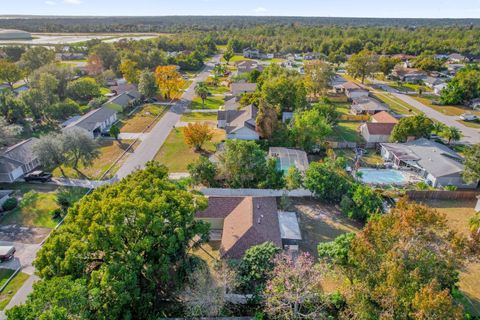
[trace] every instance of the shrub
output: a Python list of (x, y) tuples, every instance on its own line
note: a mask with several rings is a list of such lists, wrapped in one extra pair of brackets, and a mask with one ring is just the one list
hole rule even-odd
[(18, 204), (18, 202), (16, 198), (10, 197), (12, 198), (9, 198), (3, 203), (2, 208), (4, 211), (8, 211), (12, 210), (16, 208)]
[(61, 208), (57, 208), (55, 209), (54, 209), (50, 211), (50, 215), (51, 215), (53, 219), (57, 219), (61, 218), (63, 214), (63, 210)]

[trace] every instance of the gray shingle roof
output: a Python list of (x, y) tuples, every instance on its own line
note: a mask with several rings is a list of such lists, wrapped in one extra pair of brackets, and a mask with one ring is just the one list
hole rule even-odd
[(19, 143), (15, 145), (0, 151), (0, 162), (4, 168), (9, 168), (16, 163), (20, 165), (27, 164), (31, 162), (36, 158), (33, 152), (33, 148), (38, 140), (37, 138), (30, 138)]
[(65, 128), (79, 127), (84, 129), (88, 131), (92, 131), (96, 128), (98, 123), (102, 123), (108, 119), (113, 115), (118, 112), (114, 110), (106, 107), (103, 107), (96, 109), (89, 112), (76, 121), (70, 124)]

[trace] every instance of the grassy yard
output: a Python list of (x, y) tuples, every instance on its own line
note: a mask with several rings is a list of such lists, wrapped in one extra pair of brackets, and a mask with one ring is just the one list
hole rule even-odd
[(19, 272), (5, 288), (1, 294), (0, 292), (0, 310), (4, 310), (12, 298), (24, 283), (29, 277), (29, 275), (22, 272)]
[(203, 109), (212, 109), (216, 110), (220, 108), (220, 107), (224, 105), (224, 97), (220, 96), (209, 96), (205, 101), (205, 105), (202, 104), (202, 101), (200, 97), (198, 97), (194, 98), (190, 108), (194, 110)]
[[(106, 140), (100, 139), (98, 142), (99, 145), (100, 157), (94, 160), (92, 165), (87, 167), (79, 166), (78, 170), (68, 167), (63, 168), (66, 176), (70, 178), (79, 178), (100, 179), (106, 170), (107, 171), (117, 158), (119, 158), (133, 141), (129, 140), (123, 140), (119, 141), (111, 140)], [(60, 168), (56, 168), (53, 172), (53, 175), (60, 178), (62, 175)], [(118, 165), (117, 168), (109, 173), (114, 174), (118, 169)]]
[[(234, 55), (229, 61), (229, 63), (232, 63), (240, 61), (252, 60), (253, 59), (246, 58), (240, 55)], [(221, 61), (224, 63), (226, 62), (224, 58), (222, 57)]]
[(34, 191), (30, 191), (21, 194), (22, 197), (17, 208), (8, 213), (0, 219), (0, 224), (5, 225), (10, 225), (14, 224), (24, 226), (30, 226), (50, 228), (54, 228), (58, 223), (58, 221), (52, 218), (51, 211), (60, 207), (56, 202), (56, 195), (55, 191), (42, 193)]
[(215, 86), (211, 85), (207, 87), (209, 88), (208, 89), (211, 94), (224, 94), (230, 91), (228, 87), (224, 86)]
[[(199, 158), (201, 154), (196, 152), (192, 148), (185, 144), (184, 139), (183, 128), (177, 128), (171, 132), (164, 144), (155, 157), (156, 160), (167, 166), (170, 172), (187, 172), (187, 165)], [(205, 153), (211, 153), (215, 152), (215, 145), (225, 139), (225, 135), (224, 131), (215, 129), (213, 132), (213, 137), (212, 141), (207, 143), (204, 147)]]
[[(447, 221), (447, 225), (453, 230), (466, 235), (469, 233), (469, 220), (474, 214), (474, 208), (477, 201), (445, 200), (430, 200), (424, 202), (429, 206), (436, 209), (439, 212), (445, 215)], [(472, 263), (470, 262), (466, 264), (465, 268), (460, 274), (460, 289), (464, 294), (472, 303), (471, 312), (476, 312), (477, 316), (480, 316), (480, 263)]]
[(211, 271), (214, 267), (216, 262), (220, 259), (220, 255), (219, 251), (221, 243), (221, 241), (210, 241), (210, 242), (203, 244), (199, 247), (191, 250), (191, 254), (197, 257), (206, 262), (206, 263)]
[(192, 113), (187, 113), (183, 114), (180, 120), (180, 121), (185, 122), (190, 122), (209, 121), (216, 121), (217, 119), (217, 113), (212, 113), (194, 112), (190, 112)]
[(437, 111), (449, 116), (459, 116), (464, 113), (472, 113), (477, 115), (480, 116), (480, 112), (478, 111), (474, 111), (470, 108), (463, 106), (440, 105), (437, 105), (433, 104), (433, 100), (438, 99), (438, 97), (421, 96), (412, 96), (412, 98)]
[(378, 92), (374, 94), (375, 97), (384, 103), (387, 104), (390, 109), (396, 113), (402, 115), (413, 115), (421, 113), (419, 110), (411, 106), (403, 101), (388, 93), (380, 93)]
[(464, 125), (471, 128), (476, 128), (480, 129), (480, 122), (479, 120), (475, 121), (467, 121), (459, 120), (457, 121)]
[(160, 118), (159, 118), (154, 122), (155, 118), (160, 115), (166, 112), (168, 108), (164, 106), (156, 105), (146, 105), (140, 109), (129, 118), (122, 120), (118, 123), (121, 132), (130, 133), (139, 133), (144, 131), (150, 124), (150, 128), (146, 131), (149, 132), (153, 126)]
[[(377, 153), (375, 149), (367, 149), (367, 153), (362, 156), (362, 165), (375, 166), (379, 164), (383, 164), (384, 162), (383, 158), (378, 154)], [(355, 163), (355, 154), (353, 150), (351, 149), (336, 149), (335, 152), (337, 156), (340, 156), (345, 158), (350, 165), (352, 167)]]
[(364, 140), (357, 131), (357, 129), (361, 124), (360, 122), (340, 121), (337, 126), (333, 129), (334, 131), (332, 138), (336, 141), (340, 142), (344, 141), (361, 143), (365, 141)]

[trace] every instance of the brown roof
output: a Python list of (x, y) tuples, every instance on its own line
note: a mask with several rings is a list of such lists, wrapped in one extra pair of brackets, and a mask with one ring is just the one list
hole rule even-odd
[(382, 111), (371, 116), (372, 120), (375, 120), (375, 122), (380, 123), (393, 123), (395, 124), (399, 122), (398, 120), (389, 113), (386, 111)]
[(246, 250), (253, 246), (267, 242), (271, 242), (280, 247), (282, 246), (276, 199), (272, 197), (209, 197), (209, 208), (196, 214), (197, 218), (225, 218), (224, 223), (220, 251), (221, 258), (238, 259), (242, 258)]
[(366, 123), (367, 129), (370, 135), (390, 135), (395, 125), (395, 123)]

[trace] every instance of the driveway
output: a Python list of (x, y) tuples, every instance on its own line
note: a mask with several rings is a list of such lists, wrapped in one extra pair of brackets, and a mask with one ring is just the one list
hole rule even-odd
[(147, 162), (153, 159), (174, 127), (180, 119), (185, 110), (190, 104), (195, 96), (194, 88), (198, 82), (205, 81), (208, 77), (215, 64), (220, 61), (220, 55), (216, 55), (194, 79), (192, 83), (185, 91), (182, 95), (180, 100), (173, 105), (152, 129), (150, 133), (145, 137), (139, 145), (119, 169), (115, 177), (117, 179), (121, 179), (135, 171), (143, 168)]

